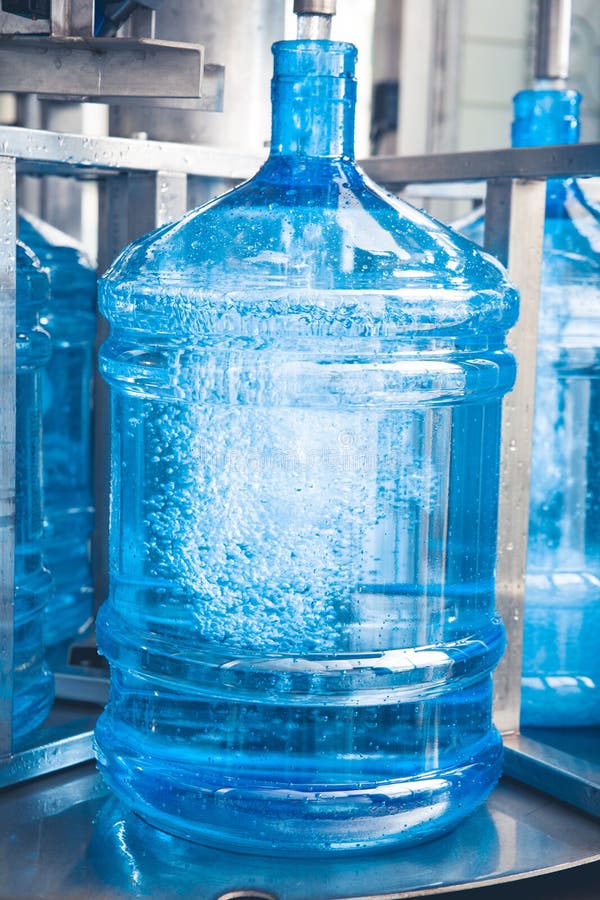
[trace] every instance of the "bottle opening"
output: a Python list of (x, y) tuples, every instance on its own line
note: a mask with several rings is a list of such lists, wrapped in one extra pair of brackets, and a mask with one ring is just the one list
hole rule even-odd
[(580, 130), (579, 115), (581, 95), (575, 90), (560, 90), (549, 88), (541, 88), (530, 90), (524, 90), (516, 94), (513, 101), (514, 109), (514, 117), (512, 125), (512, 142), (514, 147), (540, 146), (557, 144), (578, 143)]

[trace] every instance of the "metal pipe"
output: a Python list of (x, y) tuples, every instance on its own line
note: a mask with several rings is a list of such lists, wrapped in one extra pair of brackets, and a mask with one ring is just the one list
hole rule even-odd
[(294, 0), (294, 13), (299, 16), (304, 15), (314, 15), (331, 16), (335, 15), (336, 11), (337, 0)]
[(536, 41), (535, 79), (566, 80), (569, 75), (570, 38), (572, 9), (572, 0), (538, 0), (537, 32)]

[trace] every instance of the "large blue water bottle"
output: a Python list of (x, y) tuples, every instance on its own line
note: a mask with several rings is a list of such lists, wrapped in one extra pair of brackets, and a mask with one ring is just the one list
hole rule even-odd
[(51, 346), (49, 335), (40, 325), (40, 315), (48, 300), (48, 278), (34, 254), (19, 241), (17, 247), (16, 310), (16, 453), (15, 470), (16, 490), (15, 513), (15, 571), (13, 739), (17, 741), (40, 725), (48, 714), (53, 698), (53, 679), (44, 661), (43, 642), (43, 612), (52, 588), (52, 582), (48, 571), (42, 564), (42, 525), (41, 416), (41, 371), (50, 358)]
[[(548, 181), (547, 193), (531, 475), (531, 489), (522, 686), (522, 724), (540, 726), (580, 726), (600, 723), (600, 656), (595, 649), (600, 643), (600, 380), (597, 360), (600, 350), (600, 214), (587, 200), (574, 179)], [(541, 88), (519, 92), (514, 99), (513, 147), (575, 143), (578, 139), (580, 95), (576, 91)], [(483, 240), (483, 215), (479, 213), (460, 229), (473, 240)]]
[(28, 213), (19, 216), (19, 236), (34, 251), (50, 275), (50, 301), (42, 322), (52, 336), (53, 351), (51, 359), (44, 373), (43, 398), (44, 527), (44, 557), (53, 574), (54, 590), (46, 607), (44, 633), (46, 645), (51, 646), (76, 637), (90, 621), (93, 599), (89, 546), (93, 523), (92, 489), (91, 410), (93, 358), (96, 326), (95, 306), (96, 288), (95, 269), (81, 245), (63, 233)]
[(518, 298), (499, 264), (447, 228), (371, 184), (353, 162), (356, 50), (351, 44), (303, 40), (275, 43), (271, 157), (250, 182), (129, 246), (101, 281), (101, 307), (112, 329), (101, 351), (101, 368), (112, 395), (111, 591), (96, 621), (99, 646), (111, 664), (111, 696), (96, 730), (99, 765), (111, 788), (143, 817), (170, 832), (243, 850), (288, 854), (318, 854), (410, 843), (445, 832), (483, 801), (500, 776), (501, 741), (491, 722), (491, 673), (504, 648), (503, 628), (493, 608), (501, 396), (512, 386), (516, 366), (505, 346), (505, 331), (516, 319)]

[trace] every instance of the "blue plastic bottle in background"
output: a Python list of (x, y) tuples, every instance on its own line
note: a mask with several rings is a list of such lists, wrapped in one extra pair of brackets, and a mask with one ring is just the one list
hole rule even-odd
[(19, 220), (19, 236), (32, 248), (50, 274), (50, 302), (43, 321), (52, 338), (54, 352), (45, 372), (43, 397), (44, 505), (45, 512), (44, 557), (53, 574), (54, 590), (46, 608), (44, 632), (46, 645), (52, 646), (77, 637), (89, 623), (92, 612), (93, 594), (89, 547), (93, 524), (91, 423), (92, 377), (96, 321), (96, 275), (94, 267), (81, 245), (67, 235), (28, 213), (21, 213)]
[(18, 241), (17, 245), (16, 348), (16, 440), (15, 569), (14, 689), (13, 708), (13, 739), (17, 741), (40, 725), (48, 714), (53, 698), (53, 680), (44, 660), (43, 631), (43, 612), (52, 590), (52, 580), (48, 571), (42, 564), (42, 525), (41, 416), (41, 371), (50, 358), (51, 346), (49, 335), (40, 325), (40, 315), (48, 300), (48, 277), (31, 251)]
[(101, 308), (112, 326), (99, 363), (112, 394), (111, 590), (97, 620), (98, 643), (111, 665), (111, 699), (95, 731), (99, 764), (108, 785), (142, 817), (168, 831), (238, 850), (310, 855), (414, 843), (447, 831), (483, 801), (500, 777), (501, 741), (491, 722), (491, 673), (502, 652), (505, 635), (493, 607), (501, 397), (513, 384), (515, 369), (504, 335), (516, 319), (518, 298), (498, 263), (450, 230), (370, 183), (353, 161), (355, 47), (323, 40), (275, 43), (271, 157), (250, 182), (127, 247), (101, 281)]
[[(575, 179), (548, 180), (545, 225), (533, 443), (522, 688), (522, 724), (538, 726), (582, 726), (600, 724), (600, 602), (600, 213), (587, 201)], [(541, 88), (519, 92), (514, 99), (513, 147), (574, 143), (578, 141), (580, 96), (576, 91)], [(472, 239), (483, 243), (483, 212), (455, 226)]]

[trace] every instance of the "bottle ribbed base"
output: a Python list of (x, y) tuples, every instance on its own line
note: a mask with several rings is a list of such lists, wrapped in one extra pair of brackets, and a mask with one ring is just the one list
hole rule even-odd
[(177, 768), (143, 756), (132, 747), (126, 747), (114, 732), (109, 719), (103, 715), (96, 730), (96, 745), (100, 771), (113, 792), (145, 821), (163, 831), (202, 844), (243, 852), (267, 855), (313, 857), (382, 850), (390, 847), (407, 846), (431, 840), (453, 829), (486, 799), (501, 775), (502, 747), (499, 734), (493, 730), (468, 758), (449, 767), (391, 781), (315, 791), (292, 785), (286, 787), (257, 783), (234, 784), (218, 781), (202, 761)]

